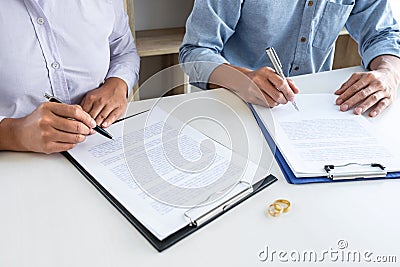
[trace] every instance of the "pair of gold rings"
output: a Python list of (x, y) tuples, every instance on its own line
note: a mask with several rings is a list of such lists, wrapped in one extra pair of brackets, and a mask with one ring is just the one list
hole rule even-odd
[(290, 201), (284, 199), (280, 199), (275, 201), (270, 205), (269, 206), (267, 211), (269, 215), (273, 217), (277, 217), (281, 215), (283, 213), (287, 213), (290, 209), (291, 205)]

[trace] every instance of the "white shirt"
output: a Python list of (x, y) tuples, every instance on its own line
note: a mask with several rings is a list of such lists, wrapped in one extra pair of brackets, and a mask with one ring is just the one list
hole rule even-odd
[(110, 77), (117, 77), (123, 79), (131, 90), (138, 80), (139, 58), (128, 23), (128, 18), (124, 11), (122, 0), (70, 0), (66, 1), (52, 0), (15, 0), (6, 2), (0, 10), (0, 33), (2, 39), (0, 43), (0, 115), (8, 117), (22, 117), (30, 113), (45, 100), (44, 94), (48, 93), (56, 96), (67, 103), (79, 103), (87, 92), (98, 87), (104, 80)]

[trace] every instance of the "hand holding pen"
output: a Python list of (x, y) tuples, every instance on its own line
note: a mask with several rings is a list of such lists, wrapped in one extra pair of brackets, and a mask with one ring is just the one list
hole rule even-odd
[[(285, 81), (286, 81), (286, 78), (284, 74), (282, 69), (282, 65), (276, 52), (273, 47), (270, 47), (266, 49), (266, 52), (274, 68), (276, 73)], [(299, 111), (299, 109), (295, 101), (294, 100), (294, 95), (292, 99), (285, 96), (287, 100), (291, 102), (294, 108), (298, 111)], [(278, 87), (277, 89), (278, 91), (282, 91), (282, 89)]]
[(78, 105), (71, 105), (48, 102), (44, 102), (37, 107), (33, 112), (24, 117), (4, 120), (2, 126), (10, 132), (7, 150), (39, 152), (48, 154), (70, 150), (78, 144), (84, 141), (88, 135), (90, 135), (96, 125), (95, 120)]
[[(96, 125), (93, 129), (94, 130), (100, 134), (110, 139), (113, 139), (112, 135), (102, 128), (100, 126)], [(45, 98), (47, 98), (50, 102), (59, 103), (64, 103), (61, 100), (53, 96), (51, 96), (47, 94), (45, 94)]]

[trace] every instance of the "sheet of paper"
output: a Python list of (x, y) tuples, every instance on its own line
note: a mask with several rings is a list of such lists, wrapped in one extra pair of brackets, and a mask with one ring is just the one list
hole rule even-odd
[(110, 141), (97, 134), (89, 137), (86, 141), (70, 151), (71, 155), (109, 192), (134, 216), (152, 232), (158, 239), (162, 240), (173, 233), (186, 226), (189, 222), (184, 213), (191, 208), (190, 217), (194, 220), (208, 210), (212, 209), (232, 196), (246, 189), (241, 185), (233, 186), (241, 180), (250, 185), (257, 169), (256, 165), (237, 155), (227, 148), (212, 140), (190, 126), (180, 127), (183, 125), (178, 120), (169, 118), (167, 114), (159, 109), (154, 109), (150, 117), (148, 112), (112, 126), (108, 129), (115, 139)]
[(326, 175), (324, 165), (341, 165), (349, 163), (358, 163), (362, 164), (379, 163), (385, 166), (388, 171), (396, 171), (400, 170), (399, 154), (391, 141), (376, 132), (372, 123), (363, 116), (356, 116), (351, 111), (344, 113), (339, 111), (339, 107), (335, 105), (336, 96), (332, 94), (301, 94), (296, 97), (296, 101), (300, 109), (300, 112), (295, 111), (291, 105), (280, 106), (268, 112), (260, 107), (255, 107), (282, 154), (297, 177), (314, 177)]

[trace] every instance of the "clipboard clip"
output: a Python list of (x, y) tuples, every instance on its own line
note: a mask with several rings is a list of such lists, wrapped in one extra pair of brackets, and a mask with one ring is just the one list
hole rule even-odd
[(206, 202), (210, 199), (215, 195), (225, 193), (227, 189), (232, 188), (230, 187), (225, 189), (211, 194), (208, 198), (197, 205), (187, 210), (184, 214), (185, 218), (189, 219), (189, 226), (196, 227), (200, 225), (217, 216), (225, 211), (231, 207), (243, 198), (249, 194), (253, 193), (253, 188), (251, 184), (247, 182), (243, 181), (239, 181), (235, 186), (237, 186), (241, 184), (245, 184), (246, 186), (245, 188), (218, 205), (195, 219), (194, 219), (189, 215), (190, 211), (191, 211), (197, 208), (202, 204)]
[[(355, 163), (347, 163), (349, 164), (337, 165), (324, 165), (324, 169), (327, 173), (327, 178), (334, 180), (356, 179), (367, 178), (379, 178), (386, 177), (387, 173), (386, 169), (382, 164), (376, 163), (365, 164)], [(340, 169), (349, 167), (350, 169)], [(354, 165), (356, 168), (351, 169)], [(339, 168), (340, 170), (336, 170)]]

